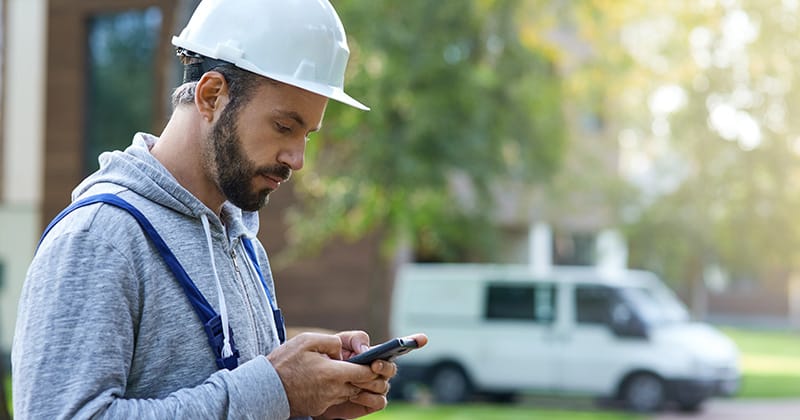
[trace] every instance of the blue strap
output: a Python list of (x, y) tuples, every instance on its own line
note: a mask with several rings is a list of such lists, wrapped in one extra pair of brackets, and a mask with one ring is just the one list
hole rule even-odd
[(265, 291), (267, 300), (272, 310), (279, 341), (282, 345), (286, 340), (286, 335), (284, 319), (280, 308), (273, 306), (272, 299), (270, 291), (260, 267), (254, 248), (250, 239), (243, 237), (242, 242), (246, 252), (253, 264), (263, 287)]
[(71, 212), (78, 208), (97, 203), (105, 203), (127, 211), (135, 218), (173, 273), (176, 279), (183, 289), (193, 308), (202, 322), (210, 344), (215, 354), (217, 365), (220, 369), (225, 368), (232, 370), (237, 367), (239, 354), (234, 342), (232, 330), (229, 326), (229, 337), (233, 355), (226, 358), (222, 357), (222, 349), (224, 341), (221, 318), (197, 288), (180, 263), (153, 226), (141, 212), (125, 200), (113, 194), (100, 194), (82, 199), (73, 203), (57, 215), (49, 224), (42, 235), (39, 244), (54, 226)]

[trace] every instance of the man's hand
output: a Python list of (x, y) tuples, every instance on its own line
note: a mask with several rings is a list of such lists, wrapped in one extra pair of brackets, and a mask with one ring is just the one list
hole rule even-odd
[(370, 367), (371, 371), (376, 374), (376, 379), (370, 381), (353, 384), (359, 388), (359, 392), (350, 398), (349, 401), (334, 405), (324, 412), (322, 416), (314, 418), (319, 420), (332, 419), (350, 419), (363, 416), (384, 409), (387, 404), (387, 400), (386, 395), (389, 390), (389, 385), (388, 380), (396, 374), (396, 367), (394, 363), (385, 361), (374, 361)]
[[(386, 407), (387, 403), (386, 395), (390, 389), (389, 380), (397, 374), (397, 368), (395, 364), (387, 361), (377, 360), (370, 365), (370, 369), (377, 377), (373, 380), (365, 382), (354, 383), (361, 391), (347, 401), (333, 406), (326, 410), (322, 416), (318, 417), (319, 420), (328, 419), (350, 419), (360, 417), (381, 410)], [(367, 333), (356, 331), (350, 331), (337, 334), (342, 340), (344, 360), (369, 349)], [(425, 346), (429, 339), (423, 334), (417, 334), (407, 337), (416, 340), (419, 348)]]
[[(326, 411), (329, 407), (347, 402), (359, 395), (363, 389), (355, 384), (380, 391), (379, 379), (381, 374), (368, 367), (342, 361), (343, 341), (339, 336), (313, 333), (305, 333), (292, 338), (269, 354), (267, 358), (276, 370), (283, 383), (290, 407), (290, 416), (317, 416)], [(385, 363), (388, 367), (384, 367), (379, 372), (394, 374), (395, 368), (393, 364)], [(357, 339), (349, 339), (347, 346), (353, 344), (358, 345), (363, 342), (364, 336)], [(363, 399), (373, 407), (377, 403), (371, 398)], [(345, 352), (353, 350), (348, 347)]]

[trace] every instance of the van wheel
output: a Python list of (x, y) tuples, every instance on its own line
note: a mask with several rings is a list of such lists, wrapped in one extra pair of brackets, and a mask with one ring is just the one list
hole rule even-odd
[(455, 365), (444, 365), (434, 372), (430, 382), (431, 391), (436, 402), (443, 403), (455, 403), (464, 401), (471, 395), (471, 387), (467, 378), (462, 369)]
[(644, 373), (640, 373), (629, 378), (624, 387), (623, 392), (623, 398), (628, 407), (634, 411), (643, 412), (650, 412), (655, 411), (661, 408), (664, 402), (665, 396), (665, 389), (663, 381), (655, 375)]

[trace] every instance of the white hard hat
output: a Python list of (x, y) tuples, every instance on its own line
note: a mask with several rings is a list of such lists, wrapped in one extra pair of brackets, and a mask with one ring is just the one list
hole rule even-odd
[(339, 17), (328, 0), (202, 0), (180, 35), (172, 38), (173, 46), (207, 57), (228, 62), (238, 67), (275, 80), (307, 90), (363, 110), (370, 109), (343, 91), (344, 75), (349, 55), (345, 32)]

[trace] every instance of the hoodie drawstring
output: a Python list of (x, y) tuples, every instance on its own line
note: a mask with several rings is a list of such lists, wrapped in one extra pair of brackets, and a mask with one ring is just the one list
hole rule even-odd
[(213, 274), (215, 279), (218, 297), (218, 302), (222, 326), (223, 338), (222, 356), (225, 358), (231, 357), (233, 354), (230, 342), (228, 314), (225, 300), (220, 280), (216, 268), (209, 222), (206, 215), (202, 213), (201, 218), (207, 242), (207, 247), (209, 252)]

